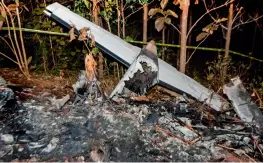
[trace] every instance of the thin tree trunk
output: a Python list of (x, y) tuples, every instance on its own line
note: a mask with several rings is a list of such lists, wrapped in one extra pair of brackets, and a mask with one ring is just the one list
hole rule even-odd
[[(148, 4), (147, 3), (143, 5), (143, 12), (144, 10), (143, 17), (143, 41), (146, 42), (147, 42), (147, 28), (148, 14)], [(146, 45), (142, 46), (145, 47), (145, 46)]]
[[(93, 11), (94, 23), (99, 26), (100, 26), (101, 22), (100, 24), (100, 20), (98, 14), (100, 13), (100, 9), (98, 5), (98, 0), (93, 0)], [(99, 78), (100, 80), (103, 76), (103, 56), (101, 52), (100, 51), (98, 56), (99, 62), (99, 73), (98, 71)]]
[(121, 10), (120, 8), (121, 12), (122, 24), (122, 30), (123, 40), (126, 36), (126, 32), (125, 25), (126, 25), (124, 13), (124, 7), (123, 0), (121, 0)]
[(100, 9), (98, 5), (98, 0), (93, 0), (93, 12), (94, 22), (96, 25), (100, 25), (99, 16), (98, 15), (100, 11)]
[(226, 39), (225, 48), (224, 63), (222, 77), (222, 81), (223, 83), (227, 74), (227, 69), (229, 62), (229, 52), (231, 37), (232, 28), (233, 20), (233, 9), (234, 3), (231, 3), (229, 7), (228, 25), (227, 30)]
[[(165, 26), (162, 30), (162, 43), (165, 44)], [(165, 60), (165, 47), (162, 47), (162, 60)]]
[(120, 12), (119, 7), (118, 0), (116, 0), (116, 4), (117, 16), (118, 29), (117, 34), (119, 38), (120, 36), (120, 30), (121, 32), (120, 23)]
[(189, 4), (189, 0), (184, 0), (182, 1), (183, 5), (183, 10), (181, 18), (181, 40), (180, 57), (180, 72), (185, 73), (186, 54), (187, 35), (187, 26), (188, 18)]

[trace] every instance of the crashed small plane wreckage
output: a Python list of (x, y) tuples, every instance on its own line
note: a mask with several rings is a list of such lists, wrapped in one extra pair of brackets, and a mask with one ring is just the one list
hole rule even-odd
[[(50, 17), (62, 24), (71, 30), (71, 24), (75, 24), (74, 25), (77, 31), (85, 27), (89, 28), (89, 31), (87, 31), (87, 35), (90, 39), (94, 35), (96, 46), (104, 52), (104, 53), (109, 55), (127, 67), (130, 67), (133, 62), (137, 59), (140, 59), (142, 55), (140, 55), (141, 49), (126, 42), (120, 38), (98, 26), (77, 14), (71, 11), (67, 8), (56, 2), (46, 7), (45, 14)], [(182, 94), (184, 93), (200, 101), (205, 103), (209, 106), (218, 111), (223, 111), (229, 109), (229, 104), (228, 106), (227, 101), (213, 91), (206, 88), (189, 77), (179, 71), (164, 61), (158, 58), (158, 70), (157, 74), (158, 84), (163, 86), (176, 92)], [(114, 91), (118, 92), (118, 87)], [(149, 86), (155, 83), (150, 84)], [(146, 90), (142, 90), (143, 92)]]

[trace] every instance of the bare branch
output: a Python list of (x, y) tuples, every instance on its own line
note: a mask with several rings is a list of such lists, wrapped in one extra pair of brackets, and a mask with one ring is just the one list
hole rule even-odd
[(15, 55), (15, 53), (13, 49), (10, 44), (6, 41), (6, 39), (1, 36), (0, 35), (0, 39), (2, 39), (8, 46), (12, 51)]
[(189, 35), (192, 30), (203, 17), (209, 13), (223, 7), (227, 6), (229, 4), (234, 2), (234, 0), (230, 0), (228, 1), (223, 4), (219, 6), (209, 10), (204, 13), (193, 25), (190, 29), (188, 33), (187, 34), (187, 39)]
[(128, 9), (129, 6), (132, 6), (136, 4), (136, 2), (132, 4), (127, 6), (128, 3), (126, 3), (124, 7), (124, 12), (127, 8)]
[[(143, 8), (143, 6), (139, 8), (135, 11), (131, 13), (127, 16), (125, 17), (125, 21), (127, 19), (132, 15), (139, 11)], [(148, 5), (154, 2), (154, 0), (153, 0), (149, 3), (148, 4)]]
[(233, 19), (233, 24), (235, 22), (238, 16), (238, 14), (240, 18), (243, 14), (241, 12), (243, 8), (244, 7), (240, 7), (239, 11), (237, 13)]
[[(209, 11), (208, 7), (207, 9), (207, 5), (205, 1), (206, 0), (203, 0), (204, 5), (207, 12), (208, 12), (210, 13), (208, 13), (211, 18), (214, 22), (217, 22), (217, 20), (215, 19)], [(221, 23), (220, 22), (220, 26), (225, 29), (227, 29), (227, 27), (226, 27)]]
[(178, 34), (181, 34), (180, 30), (175, 26), (171, 23), (170, 25), (176, 30), (180, 33)]
[(185, 65), (187, 65), (196, 51), (199, 46), (208, 38), (210, 34), (208, 33), (204, 39), (197, 45), (195, 49), (190, 56), (186, 62)]
[(255, 18), (252, 18), (244, 22), (242, 22), (239, 24), (235, 25), (232, 29), (234, 29), (241, 25), (247, 24), (258, 20), (259, 19), (263, 17), (263, 15), (260, 16)]
[(8, 56), (1, 52), (0, 53), (0, 54), (7, 58), (13, 62), (18, 65), (18, 62), (17, 62)]

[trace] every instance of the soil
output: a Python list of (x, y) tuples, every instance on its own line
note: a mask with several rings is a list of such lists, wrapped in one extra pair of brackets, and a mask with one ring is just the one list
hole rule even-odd
[(62, 76), (50, 74), (32, 72), (31, 75), (30, 79), (27, 79), (18, 69), (2, 68), (0, 70), (0, 76), (1, 76), (11, 85), (23, 88), (30, 88), (30, 93), (37, 96), (42, 94), (45, 92), (49, 93), (56, 96), (56, 97), (60, 98), (68, 94), (73, 97), (73, 90), (71, 86), (75, 81), (77, 75), (66, 75)]

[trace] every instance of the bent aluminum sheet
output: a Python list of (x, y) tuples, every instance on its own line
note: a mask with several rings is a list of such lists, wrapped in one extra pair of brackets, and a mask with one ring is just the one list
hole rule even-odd
[(239, 77), (234, 77), (236, 78), (231, 79), (230, 83), (224, 85), (223, 90), (224, 92), (232, 102), (234, 109), (237, 113), (241, 120), (245, 121), (246, 122), (252, 123), (256, 126), (261, 130), (262, 133), (263, 129), (263, 115), (262, 113), (256, 104), (252, 101), (250, 96), (246, 90), (242, 82)]
[[(87, 33), (90, 38), (90, 31), (95, 38), (96, 46), (109, 55), (117, 60), (129, 68), (130, 65), (141, 51), (141, 49), (126, 42), (120, 38), (89, 21), (86, 19), (71, 11), (67, 8), (56, 2), (46, 7), (45, 14), (51, 17), (65, 26), (71, 29), (70, 24), (74, 24), (77, 30), (87, 27), (90, 29)], [(223, 98), (210, 90), (201, 85), (189, 77), (178, 71), (173, 67), (167, 63), (160, 59), (159, 60), (159, 84), (166, 87), (179, 93), (185, 93), (193, 97), (202, 102), (204, 102), (213, 108), (218, 111), (222, 111), (228, 109), (228, 105), (226, 105), (226, 101), (222, 99)]]

